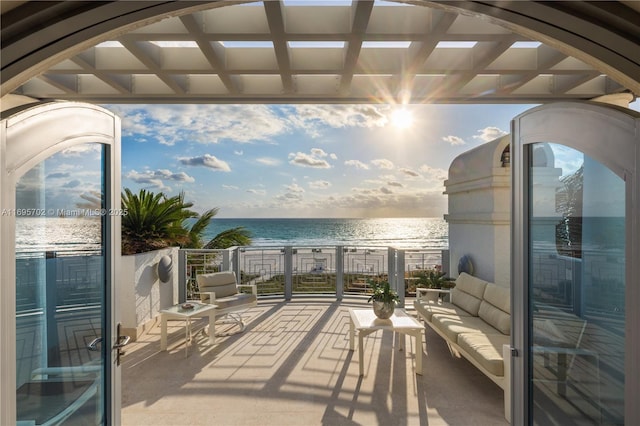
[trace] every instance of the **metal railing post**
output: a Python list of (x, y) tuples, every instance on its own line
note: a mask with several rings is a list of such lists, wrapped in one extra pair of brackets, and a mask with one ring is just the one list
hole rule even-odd
[(222, 253), (222, 262), (221, 271), (227, 271), (231, 270), (230, 257), (231, 253), (229, 249), (225, 249)]
[(239, 282), (241, 282), (240, 258), (240, 250), (238, 246), (236, 246), (229, 249), (233, 254), (231, 261), (231, 270), (234, 271)]
[(183, 304), (186, 300), (187, 296), (187, 276), (186, 272), (187, 264), (186, 258), (187, 254), (187, 250), (181, 249), (180, 248), (178, 258), (179, 277), (178, 294), (178, 302)]
[(344, 246), (337, 246), (336, 249), (335, 262), (336, 284), (336, 297), (338, 301), (342, 300), (344, 291)]
[(404, 308), (405, 304), (405, 294), (406, 290), (405, 281), (405, 250), (396, 250), (395, 274), (396, 278), (396, 288), (398, 293), (399, 299), (399, 306)]
[(285, 300), (290, 301), (292, 298), (293, 269), (293, 250), (292, 246), (284, 246), (284, 273), (285, 281), (284, 294)]

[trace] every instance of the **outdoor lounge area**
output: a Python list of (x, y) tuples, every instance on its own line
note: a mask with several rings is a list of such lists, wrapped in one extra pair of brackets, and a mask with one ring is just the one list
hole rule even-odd
[[(508, 424), (503, 416), (503, 391), (465, 359), (452, 356), (444, 340), (429, 328), (425, 331), (426, 344), (423, 348), (423, 376), (416, 375), (413, 340), (403, 335), (377, 331), (365, 338), (364, 377), (358, 375), (358, 354), (349, 350), (349, 307), (372, 308), (364, 299), (346, 299), (340, 302), (326, 298), (306, 298), (288, 302), (280, 300), (263, 300), (242, 315), (247, 325), (243, 333), (236, 333), (237, 326), (217, 326), (216, 344), (210, 347), (204, 333), (197, 333), (185, 360), (183, 325), (179, 322), (170, 323), (168, 352), (160, 352), (160, 327), (154, 327), (129, 346), (122, 367), (122, 425), (154, 425), (173, 424), (276, 425), (307, 424), (352, 425), (360, 424), (427, 425), (461, 424), (470, 425), (495, 425)], [(405, 339), (405, 352), (398, 351), (395, 340), (399, 336)], [(206, 319), (194, 325), (196, 331), (206, 325)], [(233, 334), (224, 336), (226, 329)]]
[[(569, 424), (640, 425), (640, 109), (640, 1), (247, 0), (58, 2), (1, 0), (0, 5), (0, 339), (0, 425), (98, 424), (103, 425), (564, 425)], [(199, 212), (218, 206), (230, 217), (249, 217), (248, 208), (264, 217), (444, 217), (444, 244), (406, 244), (413, 239), (384, 224), (391, 237), (373, 240), (332, 239), (292, 244), (288, 238), (266, 239), (275, 253), (248, 242), (229, 243), (236, 249), (202, 256), (202, 271), (188, 268), (197, 255), (184, 249), (197, 238), (133, 255), (122, 253), (125, 189), (149, 184), (194, 201)], [(371, 278), (389, 281), (411, 322), (421, 316), (414, 306), (418, 275), (430, 268), (455, 279), (463, 272), (509, 290), (509, 300), (483, 293), (481, 303), (495, 305), (510, 329), (495, 326), (496, 310), (464, 318), (433, 314), (442, 329), (413, 327), (411, 336), (362, 328), (354, 347), (354, 309), (373, 309), (366, 301)], [(218, 307), (197, 303), (197, 274), (234, 271), (238, 285), (253, 285), (255, 298), (239, 324), (219, 322), (213, 327)], [(486, 322), (496, 329), (502, 353), (503, 384), (458, 351), (469, 339), (443, 332), (460, 329), (458, 322)], [(94, 233), (96, 240), (79, 245), (67, 237)], [(437, 305), (460, 303), (460, 287)], [(440, 250), (437, 261), (418, 249)], [(182, 308), (191, 313), (168, 318)]]

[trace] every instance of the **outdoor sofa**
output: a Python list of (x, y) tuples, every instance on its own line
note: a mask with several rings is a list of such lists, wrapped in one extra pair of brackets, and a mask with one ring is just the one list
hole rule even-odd
[[(420, 318), (445, 340), (451, 349), (464, 357), (494, 382), (503, 389), (505, 417), (510, 422), (510, 350), (511, 314), (510, 289), (472, 276), (463, 272), (457, 277), (455, 287), (450, 290), (429, 291), (425, 289), (418, 289), (418, 296), (414, 302), (414, 306)], [(444, 301), (437, 297), (428, 297), (438, 293), (449, 293), (450, 302)]]

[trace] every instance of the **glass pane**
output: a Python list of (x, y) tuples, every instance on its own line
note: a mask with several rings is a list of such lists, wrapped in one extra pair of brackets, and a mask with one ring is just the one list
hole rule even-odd
[(625, 236), (625, 182), (603, 165), (580, 152), (558, 144), (540, 143), (531, 145), (531, 162), (529, 166), (530, 222), (529, 296), (531, 316), (529, 326), (531, 341), (529, 367), (533, 424), (624, 424)]
[(17, 384), (16, 395), (18, 420), (38, 424), (57, 424), (64, 421), (74, 424), (98, 424), (103, 422), (104, 369), (105, 349), (99, 341), (91, 350), (88, 345), (103, 336), (105, 325), (105, 268), (104, 247), (105, 217), (100, 210), (104, 207), (104, 146), (96, 143), (81, 145), (58, 153), (42, 162), (22, 176), (16, 187), (16, 374)]

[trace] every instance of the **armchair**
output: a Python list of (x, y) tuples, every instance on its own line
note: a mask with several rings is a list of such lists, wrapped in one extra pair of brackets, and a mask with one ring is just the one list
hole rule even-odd
[[(196, 279), (198, 284), (201, 302), (211, 304), (217, 305), (215, 312), (216, 317), (225, 317), (236, 323), (240, 326), (240, 331), (243, 331), (245, 327), (241, 316), (238, 312), (257, 305), (257, 288), (255, 284), (237, 284), (236, 276), (233, 271), (224, 271), (197, 275)], [(251, 293), (244, 293), (240, 292), (241, 287), (251, 289)]]

